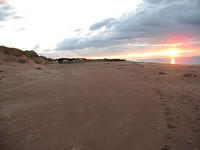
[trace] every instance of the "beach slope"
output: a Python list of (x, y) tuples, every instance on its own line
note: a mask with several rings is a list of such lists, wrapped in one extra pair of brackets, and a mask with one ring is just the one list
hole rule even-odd
[(122, 62), (87, 62), (85, 63), (34, 65), (20, 64), (0, 65), (0, 149), (3, 150), (112, 150), (200, 150), (200, 66), (173, 65), (146, 63)]

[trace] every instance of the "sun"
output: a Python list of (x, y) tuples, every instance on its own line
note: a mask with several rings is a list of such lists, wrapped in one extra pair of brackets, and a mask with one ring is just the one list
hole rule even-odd
[(171, 49), (167, 51), (166, 50), (166, 55), (172, 58), (178, 57), (180, 54), (180, 50), (178, 49)]
[(176, 64), (176, 59), (175, 58), (179, 57), (181, 53), (180, 49), (174, 48), (173, 48), (166, 50), (163, 54), (163, 55), (171, 58), (171, 64)]

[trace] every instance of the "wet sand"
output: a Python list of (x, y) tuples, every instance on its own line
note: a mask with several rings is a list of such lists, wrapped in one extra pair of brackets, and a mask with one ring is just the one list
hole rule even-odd
[(71, 64), (38, 66), (18, 65), (0, 65), (0, 149), (3, 150), (110, 150), (200, 150), (200, 66), (173, 65), (146, 63), (118, 62), (94, 62), (90, 63), (79, 63)]

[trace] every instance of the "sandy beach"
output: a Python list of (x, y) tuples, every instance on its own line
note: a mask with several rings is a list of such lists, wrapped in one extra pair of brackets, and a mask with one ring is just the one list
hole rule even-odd
[(196, 65), (175, 65), (148, 63), (120, 62), (87, 62), (85, 63), (61, 64), (38, 65), (18, 64), (0, 65), (0, 149), (3, 150), (200, 150), (200, 66)]

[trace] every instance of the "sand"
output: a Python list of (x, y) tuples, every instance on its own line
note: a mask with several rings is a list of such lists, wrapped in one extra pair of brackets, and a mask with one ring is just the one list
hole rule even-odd
[(173, 65), (146, 63), (120, 62), (92, 62), (90, 63), (58, 64), (35, 66), (17, 64), (9, 65), (0, 65), (0, 149), (3, 150), (200, 150), (200, 66)]

